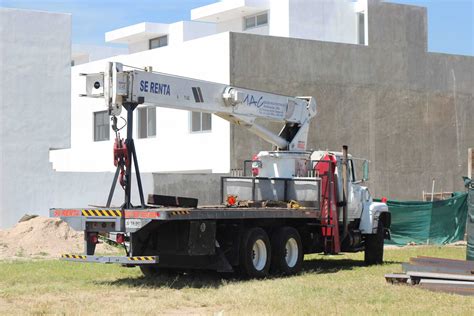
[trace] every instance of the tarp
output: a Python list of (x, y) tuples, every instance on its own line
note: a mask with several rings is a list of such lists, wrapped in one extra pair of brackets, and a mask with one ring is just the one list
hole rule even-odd
[(467, 186), (469, 189), (468, 205), (467, 232), (467, 257), (466, 255), (467, 260), (473, 260), (474, 262), (474, 180), (467, 184)]
[(386, 240), (386, 244), (402, 245), (406, 245), (410, 243), (421, 244), (433, 244), (437, 245), (450, 243), (464, 239), (466, 226), (467, 210), (467, 193), (455, 192), (452, 198), (445, 200), (429, 202), (419, 201), (386, 201), (391, 213), (392, 222), (390, 230), (391, 234), (391, 240)]

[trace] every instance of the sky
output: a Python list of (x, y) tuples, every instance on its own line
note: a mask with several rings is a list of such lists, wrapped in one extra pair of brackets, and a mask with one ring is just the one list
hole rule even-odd
[[(0, 0), (0, 7), (8, 7), (72, 13), (73, 19), (73, 44), (104, 45), (104, 33), (115, 29), (146, 21), (167, 23), (190, 19), (190, 9), (217, 2), (216, 0)], [(429, 51), (474, 56), (474, 0), (392, 0), (388, 2), (404, 3), (428, 7), (428, 15), (429, 41), (428, 46)]]

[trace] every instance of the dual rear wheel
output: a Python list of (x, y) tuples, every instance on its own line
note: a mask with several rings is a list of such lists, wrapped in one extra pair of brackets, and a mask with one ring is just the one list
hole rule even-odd
[(272, 234), (271, 241), (264, 229), (257, 227), (246, 229), (242, 237), (240, 251), (240, 272), (244, 275), (251, 278), (262, 278), (267, 276), (271, 272), (277, 274), (289, 275), (298, 273), (301, 269), (303, 259), (303, 255), (301, 239), (297, 230), (291, 227), (281, 227)]
[[(248, 228), (242, 235), (239, 252), (239, 271), (243, 276), (251, 278), (262, 278), (267, 277), (270, 273), (280, 275), (291, 275), (300, 272), (303, 260), (303, 251), (301, 239), (298, 232), (295, 228), (286, 226), (276, 229), (271, 235), (271, 240), (266, 231), (259, 227)], [(175, 271), (171, 269), (163, 268), (155, 266), (141, 266), (140, 268), (143, 274), (147, 277), (154, 277), (168, 275)]]

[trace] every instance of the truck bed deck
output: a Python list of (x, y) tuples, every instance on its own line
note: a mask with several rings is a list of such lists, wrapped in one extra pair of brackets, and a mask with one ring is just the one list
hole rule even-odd
[(190, 221), (217, 220), (241, 220), (264, 219), (320, 219), (321, 213), (318, 208), (297, 208), (275, 207), (236, 207), (214, 206), (202, 206), (197, 208), (175, 207), (158, 207), (129, 209), (111, 208), (54, 208), (50, 210), (50, 216), (60, 218), (65, 221), (74, 229), (78, 231), (91, 230), (89, 229), (105, 232), (125, 232), (132, 233), (140, 229), (151, 222)]
[(155, 207), (144, 209), (128, 209), (122, 210), (119, 208), (69, 208), (65, 209), (59, 208), (50, 209), (50, 216), (55, 217), (98, 218), (154, 219), (152, 220), (184, 220), (223, 219), (240, 219), (263, 218), (320, 218), (320, 210), (317, 208), (294, 208), (272, 207), (237, 207), (215, 206), (202, 206), (195, 208), (173, 207)]

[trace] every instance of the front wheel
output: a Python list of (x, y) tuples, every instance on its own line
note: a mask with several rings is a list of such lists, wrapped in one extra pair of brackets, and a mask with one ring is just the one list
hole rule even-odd
[(252, 278), (262, 278), (267, 276), (269, 271), (271, 260), (271, 245), (267, 233), (261, 228), (255, 227), (249, 229), (243, 234), (240, 249), (240, 272), (245, 276)]
[(383, 224), (379, 219), (377, 231), (375, 234), (366, 235), (365, 240), (365, 253), (364, 260), (367, 265), (381, 264), (383, 263), (384, 241), (384, 226)]

